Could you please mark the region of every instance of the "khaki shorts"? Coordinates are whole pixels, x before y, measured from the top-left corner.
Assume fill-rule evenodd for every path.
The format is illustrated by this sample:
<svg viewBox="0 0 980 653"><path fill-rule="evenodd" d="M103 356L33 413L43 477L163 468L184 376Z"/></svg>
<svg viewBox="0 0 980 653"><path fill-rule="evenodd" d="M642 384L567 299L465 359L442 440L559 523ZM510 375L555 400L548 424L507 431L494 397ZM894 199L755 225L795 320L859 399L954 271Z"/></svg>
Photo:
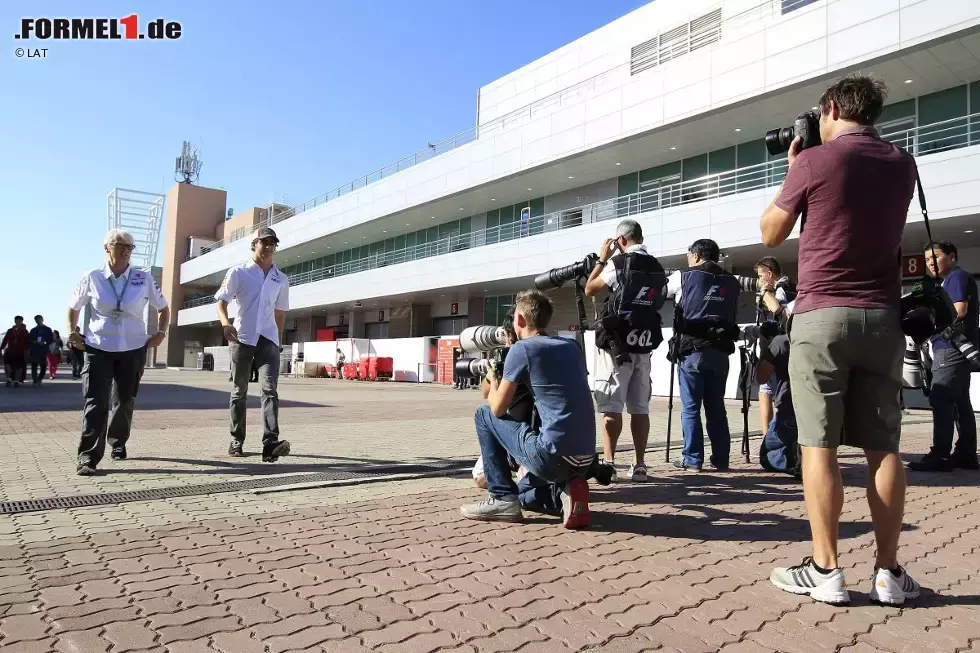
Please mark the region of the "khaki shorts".
<svg viewBox="0 0 980 653"><path fill-rule="evenodd" d="M899 449L902 414L900 404L901 376L905 339L901 329L897 311L884 309L826 308L793 315L789 335L791 346L789 363L790 385L801 446L836 448L842 444L874 451L895 452Z"/></svg>
<svg viewBox="0 0 980 653"><path fill-rule="evenodd" d="M598 350L595 368L594 396L598 413L622 413L625 407L630 414L643 415L649 413L649 406L652 392L651 379L651 354L631 354L631 361L617 366L609 352Z"/></svg>

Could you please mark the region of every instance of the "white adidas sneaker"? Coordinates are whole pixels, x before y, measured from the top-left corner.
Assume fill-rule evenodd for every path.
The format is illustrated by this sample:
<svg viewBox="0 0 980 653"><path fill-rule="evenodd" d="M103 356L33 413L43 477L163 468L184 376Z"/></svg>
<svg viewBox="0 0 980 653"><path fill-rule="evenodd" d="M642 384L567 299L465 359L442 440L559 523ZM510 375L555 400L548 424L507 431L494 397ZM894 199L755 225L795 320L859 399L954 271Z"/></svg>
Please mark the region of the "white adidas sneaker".
<svg viewBox="0 0 980 653"><path fill-rule="evenodd" d="M870 601L890 605L903 605L906 600L919 598L921 586L900 566L900 576L895 576L889 569L876 568L873 578L873 584L869 595Z"/></svg>
<svg viewBox="0 0 980 653"><path fill-rule="evenodd" d="M792 593L808 595L815 600L836 605L848 604L850 601L844 578L843 571L839 568L831 570L825 574L818 571L815 567L812 558L806 557L800 565L784 568L775 568L770 576L770 581L778 588Z"/></svg>

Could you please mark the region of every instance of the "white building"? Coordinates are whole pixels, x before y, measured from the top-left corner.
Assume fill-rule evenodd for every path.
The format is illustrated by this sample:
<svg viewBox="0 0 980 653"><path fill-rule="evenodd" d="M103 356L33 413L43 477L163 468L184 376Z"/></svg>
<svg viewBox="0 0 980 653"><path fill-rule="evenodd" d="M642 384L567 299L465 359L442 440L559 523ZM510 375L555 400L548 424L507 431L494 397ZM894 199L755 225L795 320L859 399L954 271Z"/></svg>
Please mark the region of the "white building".
<svg viewBox="0 0 980 653"><path fill-rule="evenodd" d="M207 302L228 268L250 256L244 234L258 224L273 224L281 241L277 264L290 275L292 308L287 319L288 342L313 340L318 330L333 326L336 337L377 338L454 334L469 324L498 323L515 293L530 286L534 274L581 259L613 233L618 219L628 216L641 222L649 249L669 267L681 265L688 245L699 237L717 240L734 271L749 274L760 255L775 254L795 273L796 237L774 251L761 246L758 219L774 195L785 171L785 157L768 156L762 137L768 129L791 124L797 114L814 106L824 89L842 74L858 70L883 77L891 92L878 128L885 137L915 153L928 199L935 238L955 241L966 267L980 270L980 142L980 3L973 0L657 0L479 89L478 125L301 205L251 211L251 223L221 228L225 208L215 201L214 222L199 222L196 233L168 224L168 257L180 267L163 280L175 303L178 338L205 344L219 344L215 307ZM917 255L925 238L917 201L912 202L906 234L907 254ZM553 327L561 331L577 323L572 293L562 289ZM190 259L189 237L218 241ZM181 220L176 196L168 200L168 221Z"/></svg>

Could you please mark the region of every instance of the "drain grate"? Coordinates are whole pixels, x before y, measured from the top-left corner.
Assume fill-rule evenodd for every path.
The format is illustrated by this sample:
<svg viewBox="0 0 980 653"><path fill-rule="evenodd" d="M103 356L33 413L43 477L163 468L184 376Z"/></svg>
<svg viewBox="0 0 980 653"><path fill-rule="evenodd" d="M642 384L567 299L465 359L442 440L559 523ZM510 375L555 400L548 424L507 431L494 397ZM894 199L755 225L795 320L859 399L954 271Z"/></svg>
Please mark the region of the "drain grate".
<svg viewBox="0 0 980 653"><path fill-rule="evenodd" d="M365 468L356 470L346 469L288 476L262 477L218 483L172 486L151 489L0 502L0 514L16 514L41 511L111 505L123 503L246 491L255 489L330 481L348 481L355 482L363 478L372 478L392 474L416 474L442 472L451 473L466 471L469 467L465 466L459 461L447 461L442 463L397 465Z"/></svg>

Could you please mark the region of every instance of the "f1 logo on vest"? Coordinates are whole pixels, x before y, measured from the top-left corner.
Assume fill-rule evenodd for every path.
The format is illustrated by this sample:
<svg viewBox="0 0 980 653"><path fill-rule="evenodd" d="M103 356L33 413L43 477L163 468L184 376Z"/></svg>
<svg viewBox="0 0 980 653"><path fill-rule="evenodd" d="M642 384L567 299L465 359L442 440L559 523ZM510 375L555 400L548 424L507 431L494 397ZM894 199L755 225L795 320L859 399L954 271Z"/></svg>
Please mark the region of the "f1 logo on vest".
<svg viewBox="0 0 980 653"><path fill-rule="evenodd" d="M652 305L655 299L657 298L659 289L655 287L645 287L647 286L641 288L637 295L633 301L634 304L645 305Z"/></svg>
<svg viewBox="0 0 980 653"><path fill-rule="evenodd" d="M726 288L718 285L714 285L709 288L707 294L703 297L704 301L713 301L720 302L725 301Z"/></svg>

